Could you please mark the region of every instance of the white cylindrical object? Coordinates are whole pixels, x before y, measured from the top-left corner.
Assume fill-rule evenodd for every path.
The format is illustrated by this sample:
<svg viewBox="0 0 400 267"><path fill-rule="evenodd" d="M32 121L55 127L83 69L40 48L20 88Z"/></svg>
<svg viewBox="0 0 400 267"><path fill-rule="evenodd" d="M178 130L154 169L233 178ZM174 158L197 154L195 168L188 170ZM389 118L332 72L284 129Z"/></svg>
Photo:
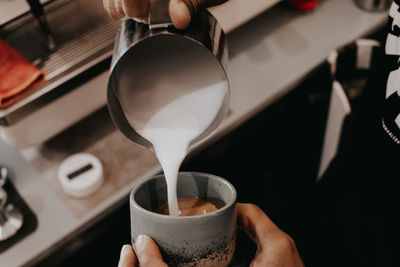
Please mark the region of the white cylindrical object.
<svg viewBox="0 0 400 267"><path fill-rule="evenodd" d="M93 155L86 153L80 153L71 156L65 159L61 164L58 170L58 177L60 184L65 192L69 195L73 197L81 198L86 197L92 194L100 188L104 180L103 169L102 165L99 159Z"/></svg>

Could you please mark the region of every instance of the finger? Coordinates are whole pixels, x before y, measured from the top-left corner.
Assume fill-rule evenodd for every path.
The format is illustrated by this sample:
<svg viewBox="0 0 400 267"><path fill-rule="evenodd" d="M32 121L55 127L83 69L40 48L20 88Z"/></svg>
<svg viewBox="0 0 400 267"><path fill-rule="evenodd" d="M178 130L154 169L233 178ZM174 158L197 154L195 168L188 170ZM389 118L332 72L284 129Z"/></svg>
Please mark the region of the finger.
<svg viewBox="0 0 400 267"><path fill-rule="evenodd" d="M249 235L257 244L258 249L255 257L250 266L304 266L293 239L277 227L267 215L258 206L251 204L244 204L238 203L237 206L238 222Z"/></svg>
<svg viewBox="0 0 400 267"><path fill-rule="evenodd" d="M279 243L270 246L269 251L258 249L255 257L251 263L249 267L273 266L289 266L304 267L304 264L301 258L293 241L289 238L281 239Z"/></svg>
<svg viewBox="0 0 400 267"><path fill-rule="evenodd" d="M169 6L170 17L175 27L179 29L183 29L187 27L190 23L191 18L191 14L189 9L188 7L183 1L179 0L171 0Z"/></svg>
<svg viewBox="0 0 400 267"><path fill-rule="evenodd" d="M250 267L268 266L268 261L269 257L265 255L268 244L268 239L272 237L269 233L279 230L275 225L269 218L258 206L251 204L247 204L237 203L237 214L238 222L239 226L243 228L253 241L256 243L258 248L255 256L250 265Z"/></svg>
<svg viewBox="0 0 400 267"><path fill-rule="evenodd" d="M141 22L147 22L148 15L149 9L149 0L119 0L122 1L122 8L124 12L125 15Z"/></svg>
<svg viewBox="0 0 400 267"><path fill-rule="evenodd" d="M171 0L169 5L170 17L176 28L180 29L184 29L189 25L191 20L191 16L200 10L205 8L223 3L228 0Z"/></svg>
<svg viewBox="0 0 400 267"><path fill-rule="evenodd" d="M273 222L264 212L261 208L253 204L237 203L237 213L238 221L239 225L245 229L254 231L255 233L258 232L270 231L273 232L277 230L281 231Z"/></svg>
<svg viewBox="0 0 400 267"><path fill-rule="evenodd" d="M122 3L122 1L120 0L114 0L114 4L116 11L119 15L123 17L124 15L125 17L125 14L123 10Z"/></svg>
<svg viewBox="0 0 400 267"><path fill-rule="evenodd" d="M257 244L261 250L265 249L268 244L273 242L282 235L287 235L281 231L263 211L262 209L255 205L251 204L246 204L238 203L237 205L238 223L248 234Z"/></svg>
<svg viewBox="0 0 400 267"><path fill-rule="evenodd" d="M124 245L121 250L120 257L118 264L118 267L133 267L138 265L138 262L133 250L131 246L129 245Z"/></svg>
<svg viewBox="0 0 400 267"><path fill-rule="evenodd" d="M268 257L264 255L263 251L259 250L258 249L256 255L250 264L250 267L270 266L280 266L276 264L269 264L268 259Z"/></svg>
<svg viewBox="0 0 400 267"><path fill-rule="evenodd" d="M123 17L123 14L118 13L114 0L103 0L103 5L105 9L111 17L115 19L119 19Z"/></svg>
<svg viewBox="0 0 400 267"><path fill-rule="evenodd" d="M158 247L154 241L149 237L145 235L140 235L137 239L134 245L137 256L141 267L167 267L167 264L163 261L161 253Z"/></svg>

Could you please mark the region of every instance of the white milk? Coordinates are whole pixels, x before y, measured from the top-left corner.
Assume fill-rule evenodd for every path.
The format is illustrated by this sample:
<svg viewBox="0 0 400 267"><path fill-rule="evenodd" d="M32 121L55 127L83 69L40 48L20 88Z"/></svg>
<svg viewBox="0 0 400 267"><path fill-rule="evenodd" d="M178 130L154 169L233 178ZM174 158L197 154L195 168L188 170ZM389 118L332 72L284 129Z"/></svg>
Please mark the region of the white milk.
<svg viewBox="0 0 400 267"><path fill-rule="evenodd" d="M172 52L166 54L164 50L154 49L153 58L147 55L137 59L148 65L152 62L157 62L151 65L151 69L141 68L130 69L128 75L135 75L137 82L132 88L121 92L121 102L127 118L132 127L145 138L153 144L154 151L163 169L167 181L169 212L176 217L179 213L177 199L177 175L182 162L185 158L192 141L201 135L214 121L228 95L229 88L224 72L217 64L209 65L211 54L203 48L186 50L185 46L180 47L176 44L168 50L168 42L161 47ZM191 61L187 60L190 55Z"/></svg>
<svg viewBox="0 0 400 267"><path fill-rule="evenodd" d="M177 177L180 166L186 155L191 141L205 131L215 118L219 110L226 93L228 83L224 82L216 85L194 91L176 100L162 108L151 117L147 124L137 129L139 133L153 144L156 155L163 169L167 181L168 191L168 201L171 215L178 215L177 195L176 191Z"/></svg>

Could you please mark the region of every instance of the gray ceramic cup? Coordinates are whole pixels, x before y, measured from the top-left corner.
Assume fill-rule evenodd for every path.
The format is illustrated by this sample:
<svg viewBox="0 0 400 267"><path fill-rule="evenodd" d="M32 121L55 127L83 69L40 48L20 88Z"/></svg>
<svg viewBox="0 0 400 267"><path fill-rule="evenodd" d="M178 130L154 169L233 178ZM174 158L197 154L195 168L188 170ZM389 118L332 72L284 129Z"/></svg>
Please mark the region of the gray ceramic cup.
<svg viewBox="0 0 400 267"><path fill-rule="evenodd" d="M221 200L226 204L216 211L202 215L188 216L175 216L163 215L151 212L167 202L167 188L164 175L156 176L134 187L130 195L131 229L132 244L141 233L150 236L158 245L165 261L170 266L228 266L233 256L236 245L237 226L236 221L236 200L237 196L235 188L223 178L204 173L180 172L178 178L177 193L179 197L193 197L212 198Z"/></svg>

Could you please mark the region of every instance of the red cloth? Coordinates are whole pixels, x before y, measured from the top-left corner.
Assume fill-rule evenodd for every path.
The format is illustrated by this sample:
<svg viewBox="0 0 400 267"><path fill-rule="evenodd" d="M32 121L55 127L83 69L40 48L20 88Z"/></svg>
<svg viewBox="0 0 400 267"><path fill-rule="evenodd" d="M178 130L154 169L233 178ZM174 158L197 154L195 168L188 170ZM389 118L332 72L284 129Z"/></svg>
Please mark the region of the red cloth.
<svg viewBox="0 0 400 267"><path fill-rule="evenodd" d="M317 5L318 1L319 0L290 0L291 3L296 7L303 10L310 10L314 8Z"/></svg>
<svg viewBox="0 0 400 267"><path fill-rule="evenodd" d="M4 108L7 107L16 101L22 94L45 81L45 73L29 62L17 51L9 46L3 41L0 38L0 108Z"/></svg>

